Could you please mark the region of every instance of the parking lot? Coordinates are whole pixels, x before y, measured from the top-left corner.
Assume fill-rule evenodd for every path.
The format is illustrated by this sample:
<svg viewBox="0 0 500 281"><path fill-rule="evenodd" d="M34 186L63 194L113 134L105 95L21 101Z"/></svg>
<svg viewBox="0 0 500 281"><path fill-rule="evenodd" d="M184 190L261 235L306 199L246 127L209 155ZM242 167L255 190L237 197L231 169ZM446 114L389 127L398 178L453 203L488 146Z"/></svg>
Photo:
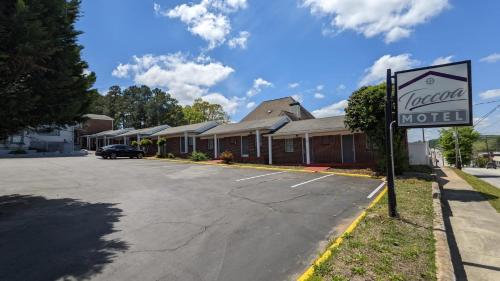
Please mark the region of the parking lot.
<svg viewBox="0 0 500 281"><path fill-rule="evenodd" d="M305 270L331 237L342 232L376 195L375 189L381 184L381 180L325 174L234 168L221 166L132 159L105 160L89 156L68 158L0 159L0 280L56 280L60 279L123 280L241 281L252 280L292 280Z"/></svg>

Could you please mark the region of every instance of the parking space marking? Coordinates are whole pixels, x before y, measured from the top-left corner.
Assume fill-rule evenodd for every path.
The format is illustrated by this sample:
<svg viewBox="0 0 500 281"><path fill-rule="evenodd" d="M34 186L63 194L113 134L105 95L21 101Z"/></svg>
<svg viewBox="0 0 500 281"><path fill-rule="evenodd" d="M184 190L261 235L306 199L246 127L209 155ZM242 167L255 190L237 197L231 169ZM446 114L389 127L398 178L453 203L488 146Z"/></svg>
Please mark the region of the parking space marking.
<svg viewBox="0 0 500 281"><path fill-rule="evenodd" d="M330 174L326 175L316 178L300 183L296 184L292 186L291 187L291 188L295 188L302 185L312 182L328 177L335 175L333 174Z"/></svg>
<svg viewBox="0 0 500 281"><path fill-rule="evenodd" d="M367 197L369 199L373 197L385 184L385 182L382 182L377 188L370 193Z"/></svg>
<svg viewBox="0 0 500 281"><path fill-rule="evenodd" d="M271 173L260 175L244 178L236 180L236 182L238 182L252 179L257 178L263 177L266 176L274 175L278 174L285 173L285 171L280 171L282 172L277 172Z"/></svg>

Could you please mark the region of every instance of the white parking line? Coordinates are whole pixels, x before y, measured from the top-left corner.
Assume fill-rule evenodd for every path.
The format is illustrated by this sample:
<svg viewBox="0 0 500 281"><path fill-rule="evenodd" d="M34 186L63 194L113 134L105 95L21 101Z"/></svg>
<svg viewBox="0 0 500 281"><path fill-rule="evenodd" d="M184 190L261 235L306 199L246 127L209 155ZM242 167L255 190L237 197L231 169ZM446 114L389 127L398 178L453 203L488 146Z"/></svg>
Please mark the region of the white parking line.
<svg viewBox="0 0 500 281"><path fill-rule="evenodd" d="M370 193L367 197L369 199L373 197L386 183L384 182L382 182L377 188Z"/></svg>
<svg viewBox="0 0 500 281"><path fill-rule="evenodd" d="M324 176L323 176L313 179L291 186L291 188L294 188L305 184L319 180L330 176L332 176L335 174L329 174Z"/></svg>
<svg viewBox="0 0 500 281"><path fill-rule="evenodd" d="M261 177L273 175L284 173L286 172L284 171L280 171L282 172L277 172L265 174L251 177L245 178L240 179L236 180L236 182L248 180Z"/></svg>

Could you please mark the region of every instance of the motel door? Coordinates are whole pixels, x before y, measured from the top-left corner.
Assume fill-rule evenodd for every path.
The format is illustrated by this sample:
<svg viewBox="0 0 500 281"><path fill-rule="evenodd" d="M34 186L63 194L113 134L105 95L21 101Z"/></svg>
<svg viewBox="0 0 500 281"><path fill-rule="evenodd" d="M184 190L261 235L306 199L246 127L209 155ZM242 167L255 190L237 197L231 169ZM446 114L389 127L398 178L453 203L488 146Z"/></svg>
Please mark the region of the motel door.
<svg viewBox="0 0 500 281"><path fill-rule="evenodd" d="M342 143L343 163L354 163L354 142L353 135L342 135Z"/></svg>

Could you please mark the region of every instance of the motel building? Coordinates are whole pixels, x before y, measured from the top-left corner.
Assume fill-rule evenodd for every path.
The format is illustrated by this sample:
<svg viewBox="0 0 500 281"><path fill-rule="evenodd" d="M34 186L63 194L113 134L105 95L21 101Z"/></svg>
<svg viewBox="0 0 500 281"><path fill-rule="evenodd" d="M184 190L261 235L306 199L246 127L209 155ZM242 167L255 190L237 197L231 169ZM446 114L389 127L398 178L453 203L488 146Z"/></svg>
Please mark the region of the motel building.
<svg viewBox="0 0 500 281"><path fill-rule="evenodd" d="M358 132L352 133L344 124L344 116L339 116L323 118L316 118L298 102L289 96L279 99L264 101L238 123L222 123L214 121L175 127L170 127L153 134L149 137L156 142L160 137L166 138L165 153L171 153L178 157L187 157L194 151L200 151L217 160L223 151L231 151L236 162L284 165L320 165L338 167L371 167L375 166L374 149L364 133Z"/></svg>

